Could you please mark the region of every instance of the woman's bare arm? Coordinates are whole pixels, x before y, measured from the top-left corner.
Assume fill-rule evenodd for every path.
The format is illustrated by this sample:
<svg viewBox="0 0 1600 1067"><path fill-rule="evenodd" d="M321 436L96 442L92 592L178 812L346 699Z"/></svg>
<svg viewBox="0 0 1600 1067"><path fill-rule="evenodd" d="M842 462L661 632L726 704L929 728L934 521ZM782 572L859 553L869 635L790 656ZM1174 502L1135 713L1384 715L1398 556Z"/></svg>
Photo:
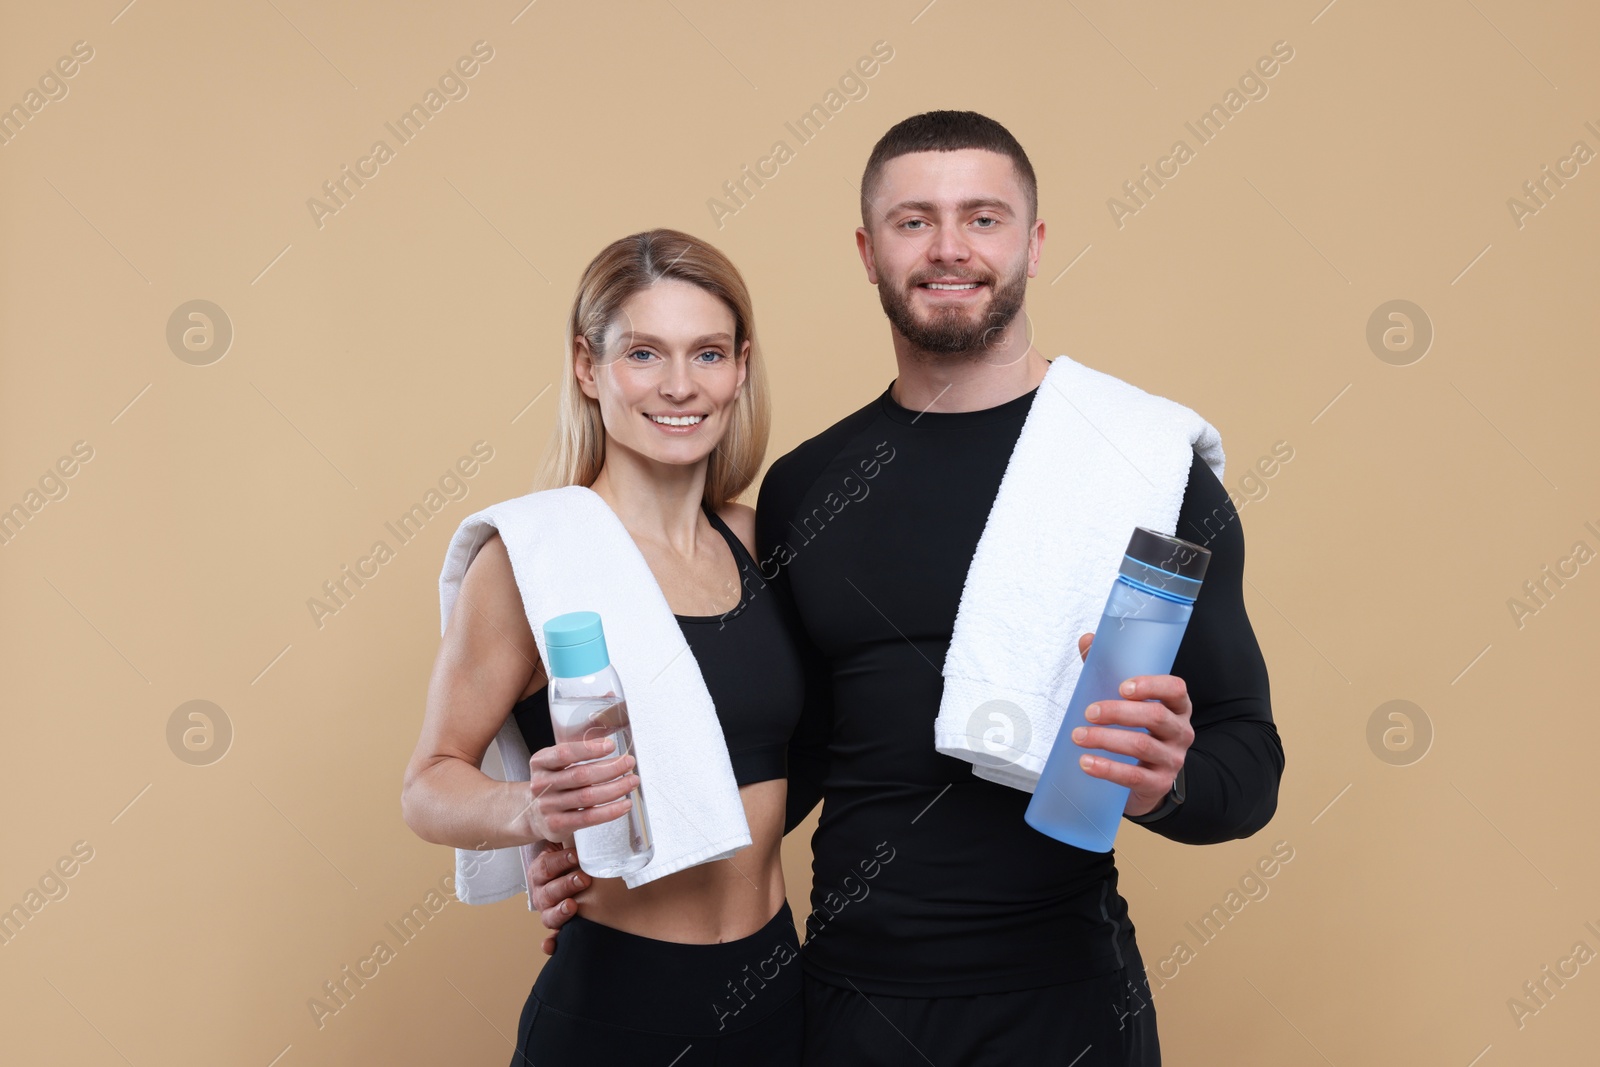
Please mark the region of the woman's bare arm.
<svg viewBox="0 0 1600 1067"><path fill-rule="evenodd" d="M430 682L422 733L404 776L401 802L403 819L423 840L464 849L481 850L564 839L576 828L613 819L628 809L627 793L636 782L630 756L572 767L573 762L603 755L610 742L575 742L543 749L532 757L530 782L498 782L481 772L482 757L512 708L540 669L536 644L503 542L492 533L467 569L441 643Z"/></svg>

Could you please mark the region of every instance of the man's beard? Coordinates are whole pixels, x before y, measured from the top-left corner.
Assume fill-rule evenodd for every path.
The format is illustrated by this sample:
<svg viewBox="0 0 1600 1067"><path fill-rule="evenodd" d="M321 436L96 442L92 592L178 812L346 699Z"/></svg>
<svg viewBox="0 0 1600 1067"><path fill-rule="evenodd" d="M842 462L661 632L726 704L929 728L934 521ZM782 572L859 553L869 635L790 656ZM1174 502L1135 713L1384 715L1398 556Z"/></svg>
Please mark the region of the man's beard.
<svg viewBox="0 0 1600 1067"><path fill-rule="evenodd" d="M1027 278L1025 266L1019 266L1016 272L997 286L992 276L960 276L962 281L975 281L988 287L991 295L986 310L957 307L935 308L927 320L919 318L912 304L913 292L920 282L941 277L949 278L950 274L930 274L909 280L906 292L898 291L880 272L879 295L884 312L896 330L917 348L933 354L948 355L963 353L981 354L998 343L1004 331L1020 310L1024 302Z"/></svg>

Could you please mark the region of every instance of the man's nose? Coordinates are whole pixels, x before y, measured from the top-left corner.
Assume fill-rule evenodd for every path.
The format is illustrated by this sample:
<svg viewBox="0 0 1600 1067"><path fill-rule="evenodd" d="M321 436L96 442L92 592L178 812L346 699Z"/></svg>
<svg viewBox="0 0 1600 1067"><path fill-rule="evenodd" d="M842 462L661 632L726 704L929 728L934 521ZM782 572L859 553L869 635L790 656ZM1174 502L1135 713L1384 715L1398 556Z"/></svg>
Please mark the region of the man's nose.
<svg viewBox="0 0 1600 1067"><path fill-rule="evenodd" d="M958 227L941 226L929 248L929 258L937 262L964 262L969 258L970 248L963 231Z"/></svg>

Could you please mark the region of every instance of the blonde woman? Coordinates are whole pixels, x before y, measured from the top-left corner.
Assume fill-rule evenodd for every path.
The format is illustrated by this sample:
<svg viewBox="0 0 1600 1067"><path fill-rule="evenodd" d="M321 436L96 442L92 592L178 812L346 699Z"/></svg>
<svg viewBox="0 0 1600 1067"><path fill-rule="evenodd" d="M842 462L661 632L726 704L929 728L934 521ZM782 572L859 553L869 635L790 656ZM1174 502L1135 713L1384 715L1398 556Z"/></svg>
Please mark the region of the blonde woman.
<svg viewBox="0 0 1600 1067"><path fill-rule="evenodd" d="M793 606L777 586L762 587L753 556L754 510L735 501L760 468L768 435L769 403L748 292L737 270L720 252L690 235L661 228L616 240L589 263L570 315L558 424L540 488L587 485L615 512L650 566L700 666L722 727L754 844L725 860L702 864L630 890L619 880L570 875L576 906L531 990L520 1022L514 1067L558 1067L567 1063L798 1064L802 1035L798 942L779 863L786 795L785 752L802 710L805 687ZM503 543L492 534L471 563L445 631L431 681L421 738L406 772L402 806L407 825L427 841L463 848L493 848L532 843L538 852L570 847L573 831L624 815L635 783L631 755L572 766L603 754L587 742L554 744L546 699L546 677ZM514 714L532 752L529 782L497 782L480 771L481 759L508 712Z"/></svg>

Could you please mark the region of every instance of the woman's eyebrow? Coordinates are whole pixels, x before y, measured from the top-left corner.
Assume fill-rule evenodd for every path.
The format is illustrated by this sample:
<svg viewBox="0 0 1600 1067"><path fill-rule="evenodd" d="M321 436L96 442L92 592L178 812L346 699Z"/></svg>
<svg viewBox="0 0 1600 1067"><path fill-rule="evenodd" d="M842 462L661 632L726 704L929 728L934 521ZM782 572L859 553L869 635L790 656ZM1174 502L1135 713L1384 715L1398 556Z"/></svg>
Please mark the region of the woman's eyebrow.
<svg viewBox="0 0 1600 1067"><path fill-rule="evenodd" d="M660 338L651 334L639 332L634 332L624 335L623 341L628 344L642 343L664 348L670 346ZM689 343L688 347L697 347L701 345L718 342L727 343L733 342L731 336L724 332L719 332L700 336L694 339Z"/></svg>

